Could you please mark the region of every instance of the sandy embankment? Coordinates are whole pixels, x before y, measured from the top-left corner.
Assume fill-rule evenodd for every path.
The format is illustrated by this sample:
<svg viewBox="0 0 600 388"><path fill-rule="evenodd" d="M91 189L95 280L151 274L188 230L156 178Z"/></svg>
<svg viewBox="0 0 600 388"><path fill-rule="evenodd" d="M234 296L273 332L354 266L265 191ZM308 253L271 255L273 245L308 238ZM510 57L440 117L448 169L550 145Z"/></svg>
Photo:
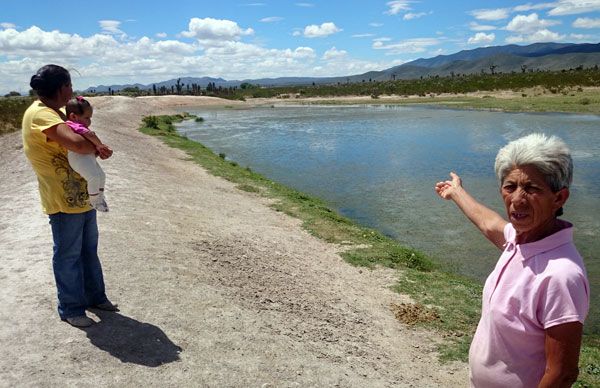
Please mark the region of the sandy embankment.
<svg viewBox="0 0 600 388"><path fill-rule="evenodd" d="M440 365L433 351L438 335L409 328L396 321L389 308L391 302L403 302L405 298L388 290L396 277L393 272L361 270L348 265L337 255L338 247L314 238L301 228L299 221L268 208L268 200L236 189L231 183L207 174L202 168L186 160L186 155L136 131L142 115L167 113L182 106L245 104L202 97L154 97L148 98L94 97L94 126L101 138L115 149L114 157L102 163L107 175L107 198L112 211L98 216L101 233L100 250L109 297L120 304L121 313L89 314L100 323L83 331L60 321L56 313L55 289L51 269L51 235L46 216L41 213L35 177L22 152L19 133L0 136L0 296L0 386L253 386L352 386L356 387L423 386L457 387L466 385L468 371L463 363Z"/></svg>

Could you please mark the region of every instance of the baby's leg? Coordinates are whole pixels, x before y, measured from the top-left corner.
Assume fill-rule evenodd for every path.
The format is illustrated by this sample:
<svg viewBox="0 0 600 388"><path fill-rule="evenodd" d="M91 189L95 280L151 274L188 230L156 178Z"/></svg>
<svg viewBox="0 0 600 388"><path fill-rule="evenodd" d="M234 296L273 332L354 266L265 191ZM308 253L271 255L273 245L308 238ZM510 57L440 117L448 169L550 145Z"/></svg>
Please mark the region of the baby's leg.
<svg viewBox="0 0 600 388"><path fill-rule="evenodd" d="M105 174L97 162L94 154L80 154L73 152L68 152L68 160L71 167L83 177L87 181L88 191L88 195L97 195L104 188Z"/></svg>

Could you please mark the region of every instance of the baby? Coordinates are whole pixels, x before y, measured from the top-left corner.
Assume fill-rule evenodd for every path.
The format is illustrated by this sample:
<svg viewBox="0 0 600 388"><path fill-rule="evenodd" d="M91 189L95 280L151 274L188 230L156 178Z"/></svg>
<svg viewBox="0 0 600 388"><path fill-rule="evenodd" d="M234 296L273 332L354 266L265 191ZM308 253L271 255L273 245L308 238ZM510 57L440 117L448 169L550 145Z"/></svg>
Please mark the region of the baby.
<svg viewBox="0 0 600 388"><path fill-rule="evenodd" d="M96 160L96 155L92 154L79 154L68 150L68 160L71 167L84 178L86 178L89 197L91 206L98 211L105 212L109 210L104 197L105 174ZM81 96L69 100L66 106L67 124L75 133L80 134L92 143L96 148L98 155L106 155L112 151L109 147L102 143L100 139L88 127L90 126L93 109L89 102Z"/></svg>

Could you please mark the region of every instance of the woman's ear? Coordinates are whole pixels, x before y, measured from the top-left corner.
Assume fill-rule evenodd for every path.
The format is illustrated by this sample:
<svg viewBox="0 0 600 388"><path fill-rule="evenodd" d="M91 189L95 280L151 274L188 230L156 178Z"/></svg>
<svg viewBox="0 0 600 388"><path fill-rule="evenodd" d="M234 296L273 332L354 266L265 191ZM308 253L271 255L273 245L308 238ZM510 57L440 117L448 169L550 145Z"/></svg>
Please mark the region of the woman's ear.
<svg viewBox="0 0 600 388"><path fill-rule="evenodd" d="M569 189L565 187L565 188L562 189L555 193L555 201L556 207L557 209L563 207L564 203L565 204L569 197L570 193Z"/></svg>

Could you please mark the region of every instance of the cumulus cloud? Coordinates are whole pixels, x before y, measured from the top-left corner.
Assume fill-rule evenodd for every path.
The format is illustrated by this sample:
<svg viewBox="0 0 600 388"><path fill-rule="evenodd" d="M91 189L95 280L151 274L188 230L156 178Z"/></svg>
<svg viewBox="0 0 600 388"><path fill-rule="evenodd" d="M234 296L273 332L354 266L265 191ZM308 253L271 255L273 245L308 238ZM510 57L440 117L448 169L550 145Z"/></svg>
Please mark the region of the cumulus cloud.
<svg viewBox="0 0 600 388"><path fill-rule="evenodd" d="M423 12L419 12L421 13L406 13L403 17L404 20L408 20L417 19L427 15L429 13Z"/></svg>
<svg viewBox="0 0 600 388"><path fill-rule="evenodd" d="M395 15L403 11L407 11L411 10L410 3L412 3L412 1L404 0L399 0L397 1L390 1L385 4L388 6L388 10L384 13L391 15Z"/></svg>
<svg viewBox="0 0 600 388"><path fill-rule="evenodd" d="M495 30L498 28L497 27L490 25L481 25L475 22L471 22L469 25L469 28L473 31L488 31Z"/></svg>
<svg viewBox="0 0 600 388"><path fill-rule="evenodd" d="M495 35L494 33L486 34L482 32L480 32L475 34L475 36L469 38L468 40L468 44L476 45L487 44L491 44L495 39Z"/></svg>
<svg viewBox="0 0 600 388"><path fill-rule="evenodd" d="M565 39L565 35L558 34L547 29L543 29L530 34L520 35L516 35L510 36L506 38L506 42L510 44L519 43L525 43L548 42L552 42L561 41Z"/></svg>
<svg viewBox="0 0 600 388"><path fill-rule="evenodd" d="M582 34L578 34L572 33L568 35L571 40L586 42L592 42L594 39L594 37L590 35Z"/></svg>
<svg viewBox="0 0 600 388"><path fill-rule="evenodd" d="M189 23L188 30L181 33L182 36L190 38L194 38L205 44L208 44L212 42L235 41L240 40L242 36L251 35L255 32L252 28L243 29L235 22L230 20L207 18L192 18Z"/></svg>
<svg viewBox="0 0 600 388"><path fill-rule="evenodd" d="M162 39L167 37L167 34L163 32L159 32L161 33L157 33L154 35L158 38L161 38Z"/></svg>
<svg viewBox="0 0 600 388"><path fill-rule="evenodd" d="M4 29L12 29L16 28L16 25L12 23L5 22L1 22L3 23L0 23L0 27Z"/></svg>
<svg viewBox="0 0 600 388"><path fill-rule="evenodd" d="M343 31L340 29L332 22L327 22L320 25L310 25L305 27L304 30L303 35L308 38L324 37Z"/></svg>
<svg viewBox="0 0 600 388"><path fill-rule="evenodd" d="M560 0L555 4L556 6L549 11L548 14L554 16L570 15L583 13L600 11L600 0Z"/></svg>
<svg viewBox="0 0 600 388"><path fill-rule="evenodd" d="M596 19L588 18L578 18L573 22L572 26L576 28L582 28L587 29L600 28L600 18Z"/></svg>
<svg viewBox="0 0 600 388"><path fill-rule="evenodd" d="M187 43L175 40L158 40L146 37L136 40L120 41L111 35L101 34L86 37L55 31L45 31L35 26L23 31L12 29L0 30L0 50L7 59L0 63L0 90L16 90L27 92L29 78L40 67L48 62L48 58L68 68L77 68L77 74L72 74L75 88L84 89L93 85L137 82L150 83L184 75L197 76L215 76L237 79L298 75L309 76L332 76L359 73L393 66L398 61L364 61L353 58L344 50L332 47L319 57L311 47L301 47L281 49L272 49L236 40L222 40L219 45L206 46L199 42Z"/></svg>
<svg viewBox="0 0 600 388"><path fill-rule="evenodd" d="M470 14L479 20L483 20L490 21L500 20L508 18L510 13L510 10L506 8L501 8L497 9L480 9L471 11Z"/></svg>
<svg viewBox="0 0 600 388"><path fill-rule="evenodd" d="M325 52L322 58L327 61L331 60L335 60L346 57L348 55L347 51L343 50L338 50L335 46Z"/></svg>
<svg viewBox="0 0 600 388"><path fill-rule="evenodd" d="M273 16L271 17L267 17L260 19L260 22L268 23L281 21L285 18L277 16Z"/></svg>
<svg viewBox="0 0 600 388"><path fill-rule="evenodd" d="M418 38L414 39L409 39L394 43L386 43L388 40L380 39L376 39L373 41L372 48L379 50L387 50L387 54L409 54L425 52L428 47L440 44L440 40L433 38Z"/></svg>
<svg viewBox="0 0 600 388"><path fill-rule="evenodd" d="M546 29L544 28L562 23L560 21L548 20L540 19L536 13L533 13L529 15L518 15L513 18L508 24L505 28L509 31L524 34L533 33L539 30Z"/></svg>
<svg viewBox="0 0 600 388"><path fill-rule="evenodd" d="M56 30L52 31L44 31L37 26L33 26L22 32L12 29L8 29L0 31L0 51L7 55L39 57L57 57L57 59L84 56L94 55L97 49L104 50L108 48L112 49L119 44L112 36L101 34L94 35L88 38L84 38L76 34L62 33Z"/></svg>

